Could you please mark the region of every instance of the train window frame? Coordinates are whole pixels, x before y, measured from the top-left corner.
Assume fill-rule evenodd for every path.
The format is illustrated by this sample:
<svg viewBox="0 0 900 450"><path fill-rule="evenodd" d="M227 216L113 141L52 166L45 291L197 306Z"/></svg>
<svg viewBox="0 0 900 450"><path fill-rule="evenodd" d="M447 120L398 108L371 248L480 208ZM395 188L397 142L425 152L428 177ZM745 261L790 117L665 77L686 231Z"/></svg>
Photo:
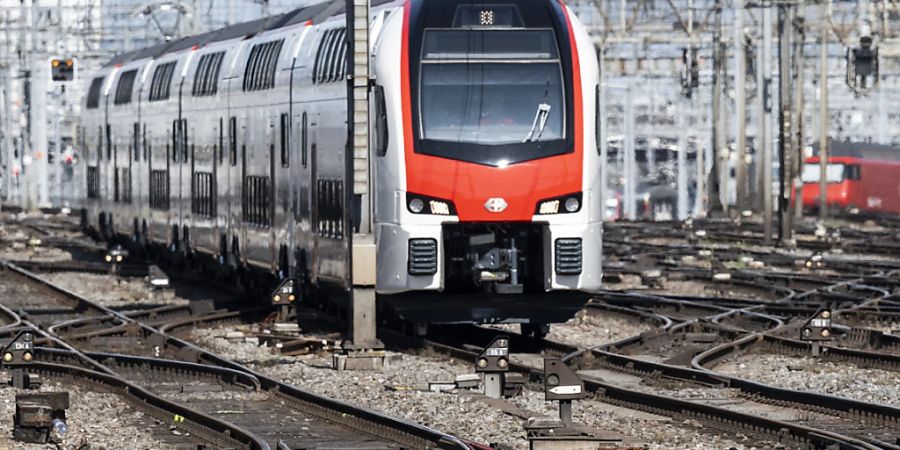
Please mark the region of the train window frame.
<svg viewBox="0 0 900 450"><path fill-rule="evenodd" d="M346 28L344 30L342 42L342 49L340 57L339 64L338 75L336 81L341 81L345 80L347 75L348 59L349 46L347 42L347 37L348 39Z"/></svg>
<svg viewBox="0 0 900 450"><path fill-rule="evenodd" d="M219 134L218 145L218 164L221 165L224 163L224 155L225 151L224 146L224 120L221 116L219 119L218 136Z"/></svg>
<svg viewBox="0 0 900 450"><path fill-rule="evenodd" d="M141 130L140 127L140 123L134 121L133 126L133 149L133 156L135 161L140 161L141 152L140 141L140 134Z"/></svg>
<svg viewBox="0 0 900 450"><path fill-rule="evenodd" d="M595 128L595 144L597 155L602 155L602 150L601 141L602 137L601 132L602 127L601 125L604 118L600 112L600 99L601 87L598 83L595 88L595 109L594 114L596 119L594 124Z"/></svg>
<svg viewBox="0 0 900 450"><path fill-rule="evenodd" d="M290 167L290 120L289 122L290 117L288 113L281 113L280 118L280 136L281 166L285 168Z"/></svg>
<svg viewBox="0 0 900 450"><path fill-rule="evenodd" d="M112 160L112 146L111 131L111 127L107 122L105 132L106 148L107 160Z"/></svg>
<svg viewBox="0 0 900 450"><path fill-rule="evenodd" d="M92 79L88 92L86 103L86 109L97 109L99 106L99 101L102 91L102 86L105 76L100 76Z"/></svg>
<svg viewBox="0 0 900 450"><path fill-rule="evenodd" d="M312 80L313 84L321 84L321 74L326 61L327 52L327 48L331 38L332 30L329 29L324 31L320 40L317 52L316 62L314 66Z"/></svg>
<svg viewBox="0 0 900 450"><path fill-rule="evenodd" d="M321 66L322 61L324 44L329 34L330 30L326 30L322 34L320 39L318 43L316 54L313 65L312 70L312 84L318 84L318 76L319 70Z"/></svg>
<svg viewBox="0 0 900 450"><path fill-rule="evenodd" d="M236 166L237 164L238 153L237 146L237 120L236 116L231 116L229 122L229 130L230 158L231 166Z"/></svg>
<svg viewBox="0 0 900 450"><path fill-rule="evenodd" d="M137 69L133 69L121 73L117 82L115 95L114 98L114 104L118 106L130 104L132 100L132 95L134 88L134 83L137 73Z"/></svg>
<svg viewBox="0 0 900 450"><path fill-rule="evenodd" d="M274 87L275 85L278 63L283 47L284 39L279 39L272 44L272 49L270 53L264 73L265 77L266 85L270 88Z"/></svg>
<svg viewBox="0 0 900 450"><path fill-rule="evenodd" d="M258 46L254 45L251 49L248 58L247 62L245 66L243 83L242 84L242 90L245 92L250 91L251 81L251 77L255 67L259 51Z"/></svg>
<svg viewBox="0 0 900 450"><path fill-rule="evenodd" d="M306 111L303 111L301 121L302 121L301 138L301 159L302 167L306 168L308 164L308 115Z"/></svg>
<svg viewBox="0 0 900 450"><path fill-rule="evenodd" d="M177 60L160 64L154 69L154 73L151 82L151 87L148 102L164 101L170 99L171 89L171 84Z"/></svg>
<svg viewBox="0 0 900 450"><path fill-rule="evenodd" d="M271 41L255 44L251 49L244 72L244 79L242 85L242 90L246 92L270 89L275 87L275 77L277 69L277 62L283 48L284 38L280 38Z"/></svg>
<svg viewBox="0 0 900 450"><path fill-rule="evenodd" d="M327 74L331 65L331 62L336 44L337 29L330 29L328 35L328 41L326 44L323 63L320 68L318 79L319 84L328 83Z"/></svg>
<svg viewBox="0 0 900 450"><path fill-rule="evenodd" d="M187 119L181 119L181 136L182 150L183 162L188 162L189 148L188 150L189 144L188 124Z"/></svg>
<svg viewBox="0 0 900 450"><path fill-rule="evenodd" d="M176 119L172 121L172 150L171 159L173 163L178 163L178 157L180 153L179 149L180 135L180 125L179 120Z"/></svg>
<svg viewBox="0 0 900 450"><path fill-rule="evenodd" d="M327 71L325 78L325 83L330 83L335 81L335 71L337 59L341 51L340 48L345 41L346 40L341 39L341 29L339 28L334 30L333 44L330 50L330 53L328 58Z"/></svg>
<svg viewBox="0 0 900 450"><path fill-rule="evenodd" d="M217 82L224 56L225 51L218 51L220 52L209 53L202 56L195 72L192 90L192 96L211 96L217 94Z"/></svg>
<svg viewBox="0 0 900 450"><path fill-rule="evenodd" d="M389 132L387 119L386 100L384 94L384 87L376 84L373 88L373 98L375 105L374 129L375 133L375 145L376 155L382 157L386 156L389 143Z"/></svg>

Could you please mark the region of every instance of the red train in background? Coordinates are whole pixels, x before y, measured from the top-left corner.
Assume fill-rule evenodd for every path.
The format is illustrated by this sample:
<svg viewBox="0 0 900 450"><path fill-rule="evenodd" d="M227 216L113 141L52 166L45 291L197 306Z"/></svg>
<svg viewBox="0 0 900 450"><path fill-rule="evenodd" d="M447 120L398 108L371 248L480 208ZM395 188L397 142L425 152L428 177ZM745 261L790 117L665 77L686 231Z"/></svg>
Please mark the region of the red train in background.
<svg viewBox="0 0 900 450"><path fill-rule="evenodd" d="M827 171L826 201L829 207L839 211L873 213L900 213L900 148L876 144L833 141L829 144L829 153ZM820 177L819 156L812 156L805 161L801 177L803 182L802 195L804 209L817 209L820 201L819 181ZM813 152L818 153L815 147Z"/></svg>

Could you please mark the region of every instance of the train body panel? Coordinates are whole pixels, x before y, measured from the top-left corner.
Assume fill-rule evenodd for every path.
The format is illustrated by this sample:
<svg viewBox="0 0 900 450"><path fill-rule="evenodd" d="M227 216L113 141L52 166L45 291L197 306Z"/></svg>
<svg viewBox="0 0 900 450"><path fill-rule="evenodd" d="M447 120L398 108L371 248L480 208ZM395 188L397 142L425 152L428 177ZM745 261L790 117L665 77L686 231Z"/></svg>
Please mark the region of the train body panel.
<svg viewBox="0 0 900 450"><path fill-rule="evenodd" d="M342 218L347 211L357 225L371 216L375 247L375 290L398 305L418 294L433 294L403 305L402 311L448 308L453 297L483 298L450 314L410 315L424 321L549 321L545 309L559 298L575 308L600 287L602 228L595 112L599 71L590 38L566 5L554 0L522 0L504 3L373 1L371 37L372 111L371 196L352 195L346 205L345 155L348 150L346 22L339 4L318 5L124 55L109 63L98 76L104 79L98 107L88 109L84 122L90 196L84 205L89 225L136 241L163 245L178 255L206 254L228 270L255 269L279 278L292 277L310 288L346 292L350 276L348 236ZM114 104L116 86L134 70L133 101ZM478 301L511 307L476 306ZM523 303L542 307L525 311Z"/></svg>
<svg viewBox="0 0 900 450"><path fill-rule="evenodd" d="M830 207L845 211L856 211L872 213L900 213L900 178L896 177L900 170L900 161L888 161L839 156L829 157L827 171L826 202ZM805 208L816 208L819 204L819 157L807 158L802 177L804 184L802 190L803 204Z"/></svg>

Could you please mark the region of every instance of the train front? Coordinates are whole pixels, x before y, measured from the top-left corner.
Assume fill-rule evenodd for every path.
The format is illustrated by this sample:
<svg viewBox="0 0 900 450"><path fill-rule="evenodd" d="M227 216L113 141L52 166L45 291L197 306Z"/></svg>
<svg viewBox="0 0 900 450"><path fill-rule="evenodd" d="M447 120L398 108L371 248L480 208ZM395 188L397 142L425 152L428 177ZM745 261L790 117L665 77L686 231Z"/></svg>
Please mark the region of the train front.
<svg viewBox="0 0 900 450"><path fill-rule="evenodd" d="M406 319L421 322L521 322L535 326L568 320L600 286L602 225L599 181L601 166L596 144L595 113L599 72L591 40L573 14L558 0L538 0L497 3L411 0L387 19L375 53L376 92L376 162L377 291Z"/></svg>

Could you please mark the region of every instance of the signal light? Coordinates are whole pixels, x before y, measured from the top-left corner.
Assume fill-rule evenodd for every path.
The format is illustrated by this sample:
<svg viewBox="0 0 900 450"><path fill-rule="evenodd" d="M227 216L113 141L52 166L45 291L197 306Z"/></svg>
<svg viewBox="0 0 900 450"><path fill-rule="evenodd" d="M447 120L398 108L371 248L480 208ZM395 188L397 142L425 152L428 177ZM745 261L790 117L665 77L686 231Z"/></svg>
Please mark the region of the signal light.
<svg viewBox="0 0 900 450"><path fill-rule="evenodd" d="M75 80L75 59L71 58L52 58L50 61L51 82L62 83L70 82Z"/></svg>

